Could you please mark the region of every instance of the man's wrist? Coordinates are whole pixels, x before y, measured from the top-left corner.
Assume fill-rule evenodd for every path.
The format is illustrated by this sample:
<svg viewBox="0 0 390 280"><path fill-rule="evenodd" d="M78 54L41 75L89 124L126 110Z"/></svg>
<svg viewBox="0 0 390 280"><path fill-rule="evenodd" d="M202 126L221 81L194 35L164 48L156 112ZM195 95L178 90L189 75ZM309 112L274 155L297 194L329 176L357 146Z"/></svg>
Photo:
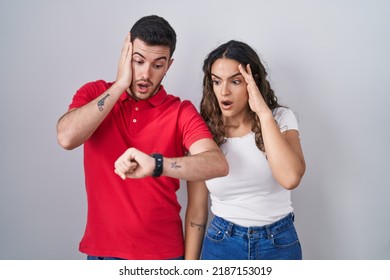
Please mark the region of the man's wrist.
<svg viewBox="0 0 390 280"><path fill-rule="evenodd" d="M111 87L110 88L113 93L121 95L124 92L129 88L127 87L122 85L116 81L111 85Z"/></svg>
<svg viewBox="0 0 390 280"><path fill-rule="evenodd" d="M155 153L150 155L155 159L155 167L152 174L153 177L157 177L161 176L161 175L163 171L163 156L161 154Z"/></svg>

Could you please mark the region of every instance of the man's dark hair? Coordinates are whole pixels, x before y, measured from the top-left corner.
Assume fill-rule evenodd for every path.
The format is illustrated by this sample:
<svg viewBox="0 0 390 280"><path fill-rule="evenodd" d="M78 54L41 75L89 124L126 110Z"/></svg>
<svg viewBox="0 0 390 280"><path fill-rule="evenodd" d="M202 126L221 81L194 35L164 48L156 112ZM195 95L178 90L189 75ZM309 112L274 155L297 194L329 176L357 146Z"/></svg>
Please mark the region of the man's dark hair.
<svg viewBox="0 0 390 280"><path fill-rule="evenodd" d="M137 38L141 40L147 44L153 46L159 45L166 46L170 48L170 56L171 58L175 50L176 44L176 34L174 30L168 22L163 18L156 15L152 15L143 17L136 22L130 30L131 34L131 40L132 42Z"/></svg>

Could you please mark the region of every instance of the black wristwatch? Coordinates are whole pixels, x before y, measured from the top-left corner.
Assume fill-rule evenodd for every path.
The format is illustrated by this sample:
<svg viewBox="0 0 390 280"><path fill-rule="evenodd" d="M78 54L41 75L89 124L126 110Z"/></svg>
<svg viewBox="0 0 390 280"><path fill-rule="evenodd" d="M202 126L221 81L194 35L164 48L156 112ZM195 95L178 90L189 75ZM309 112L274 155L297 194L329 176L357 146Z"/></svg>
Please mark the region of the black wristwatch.
<svg viewBox="0 0 390 280"><path fill-rule="evenodd" d="M163 170L163 156L161 154L155 153L150 155L155 159L155 167L152 174L153 177L158 177L162 174Z"/></svg>

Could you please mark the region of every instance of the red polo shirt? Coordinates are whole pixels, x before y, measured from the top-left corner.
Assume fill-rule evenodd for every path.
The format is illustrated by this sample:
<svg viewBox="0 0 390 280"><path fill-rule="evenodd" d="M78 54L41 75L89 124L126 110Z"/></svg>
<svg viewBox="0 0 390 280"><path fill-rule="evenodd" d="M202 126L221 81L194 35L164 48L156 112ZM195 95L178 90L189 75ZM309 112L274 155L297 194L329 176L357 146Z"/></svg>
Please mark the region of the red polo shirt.
<svg viewBox="0 0 390 280"><path fill-rule="evenodd" d="M86 228L84 236L80 243L80 251L89 255L117 257L128 259L166 259L178 257L183 255L183 237L182 222L179 214L181 207L177 201L176 192L180 188L179 180L163 176L158 178L130 179L123 180L114 173L114 163L117 159L127 148L134 147L148 154L155 153L160 153L167 157L182 157L193 143L203 138L213 139L204 122L190 101L182 101L177 97L167 94L162 85L159 91L150 99L136 101L124 92L112 110L95 132L84 144L84 158L85 180L88 203L88 212ZM112 84L101 80L84 85L76 93L68 109L81 107L96 98L109 88Z"/></svg>

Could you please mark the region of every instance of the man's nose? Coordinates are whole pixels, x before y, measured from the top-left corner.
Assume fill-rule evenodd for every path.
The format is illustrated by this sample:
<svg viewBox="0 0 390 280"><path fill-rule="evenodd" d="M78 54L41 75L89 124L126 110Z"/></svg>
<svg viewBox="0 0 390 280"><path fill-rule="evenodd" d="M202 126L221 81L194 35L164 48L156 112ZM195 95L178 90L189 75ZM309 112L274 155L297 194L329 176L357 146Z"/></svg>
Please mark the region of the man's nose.
<svg viewBox="0 0 390 280"><path fill-rule="evenodd" d="M145 80L148 80L150 78L151 72L151 66L147 64L145 64L143 68L142 66L141 78Z"/></svg>

